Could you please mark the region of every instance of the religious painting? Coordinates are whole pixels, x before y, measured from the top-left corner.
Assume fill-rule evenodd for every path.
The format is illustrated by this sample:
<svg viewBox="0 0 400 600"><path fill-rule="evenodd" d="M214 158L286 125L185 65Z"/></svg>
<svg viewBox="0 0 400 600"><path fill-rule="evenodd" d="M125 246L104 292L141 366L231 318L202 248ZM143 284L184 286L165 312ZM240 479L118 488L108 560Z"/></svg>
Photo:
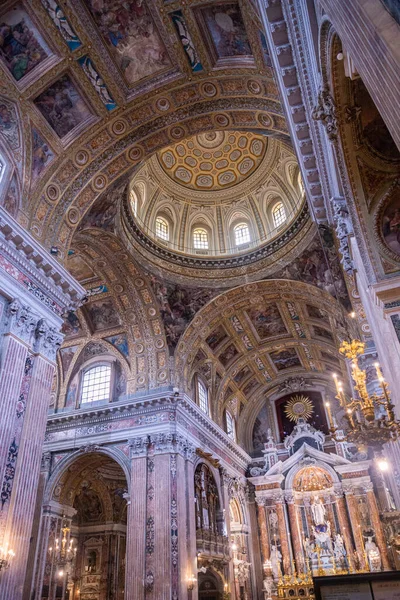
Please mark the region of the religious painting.
<svg viewBox="0 0 400 600"><path fill-rule="evenodd" d="M95 522L99 521L103 516L103 507L99 496L95 490L91 490L88 483L88 487L82 489L80 493L75 496L73 506L76 510L77 519L79 524Z"/></svg>
<svg viewBox="0 0 400 600"><path fill-rule="evenodd" d="M239 353L235 345L234 344L230 344L227 348L223 350L219 357L220 362L225 366L233 360Z"/></svg>
<svg viewBox="0 0 400 600"><path fill-rule="evenodd" d="M71 346L69 347L60 349L60 354L63 370L64 377L66 373L67 373L73 358L77 352L78 346Z"/></svg>
<svg viewBox="0 0 400 600"><path fill-rule="evenodd" d="M17 213L18 207L18 187L16 175L14 174L11 180L7 190L6 194L2 203L5 209L11 216L15 217Z"/></svg>
<svg viewBox="0 0 400 600"><path fill-rule="evenodd" d="M0 16L0 60L6 67L16 81L20 80L31 71L45 59L49 56L50 52L42 37L33 23L29 15L20 3Z"/></svg>
<svg viewBox="0 0 400 600"><path fill-rule="evenodd" d="M278 371L284 370L298 366L301 366L301 363L295 348L290 348L281 351L271 352L270 355L271 359L275 366Z"/></svg>
<svg viewBox="0 0 400 600"><path fill-rule="evenodd" d="M207 337L206 342L212 350L214 350L228 337L226 332L222 325L221 325L215 330Z"/></svg>
<svg viewBox="0 0 400 600"><path fill-rule="evenodd" d="M398 195L388 204L383 213L382 222L382 235L385 243L393 253L400 257L400 190L398 190Z"/></svg>
<svg viewBox="0 0 400 600"><path fill-rule="evenodd" d="M42 3L52 21L71 51L73 51L80 47L82 44L79 38L76 34L71 24L65 15L57 0L41 0Z"/></svg>
<svg viewBox="0 0 400 600"><path fill-rule="evenodd" d="M351 82L354 96L354 105L359 107L358 118L358 122L361 132L361 138L372 152L391 160L395 159L400 160L400 154L394 141L372 98L371 97L361 78L357 78Z"/></svg>
<svg viewBox="0 0 400 600"><path fill-rule="evenodd" d="M129 86L144 78L151 76L160 71L171 66L167 51L148 8L143 0L128 0L122 4L119 0L84 0L108 47L110 52L124 76Z"/></svg>
<svg viewBox="0 0 400 600"><path fill-rule="evenodd" d="M340 301L347 311L352 310L351 304L344 279L331 228L324 225L319 225L321 236L316 236L303 253L296 259L279 271L273 274L275 279L285 279L301 281L314 285L327 292Z"/></svg>
<svg viewBox="0 0 400 600"><path fill-rule="evenodd" d="M246 366L236 373L236 374L233 378L234 381L239 385L252 373L251 369L247 366Z"/></svg>
<svg viewBox="0 0 400 600"><path fill-rule="evenodd" d="M95 277L95 273L82 257L78 255L73 255L68 258L66 263L66 267L71 274L74 278L81 282L82 281L93 278Z"/></svg>
<svg viewBox="0 0 400 600"><path fill-rule="evenodd" d="M247 383L243 389L243 393L246 397L250 395L255 389L259 384L259 382L255 379L253 378Z"/></svg>
<svg viewBox="0 0 400 600"><path fill-rule="evenodd" d="M196 48L182 12L181 10L171 12L171 17L188 59L193 72L199 72L203 70L203 68Z"/></svg>
<svg viewBox="0 0 400 600"><path fill-rule="evenodd" d="M55 156L53 152L48 144L39 133L36 129L32 129L32 180L35 181L42 173L45 169L51 162Z"/></svg>
<svg viewBox="0 0 400 600"><path fill-rule="evenodd" d="M75 337L84 334L78 317L74 311L68 311L63 323L61 331L66 337Z"/></svg>
<svg viewBox="0 0 400 600"><path fill-rule="evenodd" d="M112 187L96 201L88 213L83 218L78 227L78 231L91 228L100 228L106 231L113 231L114 220L120 198L126 194L126 185L124 184Z"/></svg>
<svg viewBox="0 0 400 600"><path fill-rule="evenodd" d="M59 137L62 138L84 122L91 116L91 112L82 97L69 75L65 74L50 86L35 99L35 104L43 116Z"/></svg>
<svg viewBox="0 0 400 600"><path fill-rule="evenodd" d="M186 286L167 284L149 273L150 281L157 300L163 322L168 345L171 350L175 348L181 336L190 322L198 311L208 302L219 293L218 289L191 288Z"/></svg>
<svg viewBox="0 0 400 600"><path fill-rule="evenodd" d="M108 329L119 326L121 323L120 316L116 310L112 298L107 298L103 300L98 300L90 303L85 306L85 309L89 317L93 330L96 331Z"/></svg>
<svg viewBox="0 0 400 600"><path fill-rule="evenodd" d="M106 338L104 338L119 350L123 356L128 357L129 355L129 349L128 342L127 338L125 334L121 334L119 335L111 336Z"/></svg>
<svg viewBox="0 0 400 600"><path fill-rule="evenodd" d="M212 54L216 62L221 63L232 62L232 60L238 59L242 62L254 61L250 44L239 5L235 3L214 4L214 3L200 9L198 13L210 45Z"/></svg>
<svg viewBox="0 0 400 600"><path fill-rule="evenodd" d="M279 441L283 442L284 438L291 434L298 421L299 417L304 418L305 421L317 429L322 431L328 435L328 426L326 418L322 396L319 392L299 392L299 393L286 395L278 399L275 404L280 437Z"/></svg>
<svg viewBox="0 0 400 600"><path fill-rule="evenodd" d="M324 328L314 325L313 327L314 331L314 334L320 337L324 338L329 341L333 341L333 337L331 333L331 332Z"/></svg>
<svg viewBox="0 0 400 600"><path fill-rule="evenodd" d="M276 304L263 307L256 307L246 311L260 339L265 339L274 336L286 334L287 332L285 325Z"/></svg>
<svg viewBox="0 0 400 600"><path fill-rule="evenodd" d="M4 97L0 97L0 133L13 151L20 147L20 140L18 124L18 117L15 105Z"/></svg>
<svg viewBox="0 0 400 600"><path fill-rule="evenodd" d="M268 441L268 437L267 433L271 425L270 421L268 417L268 408L264 405L260 411L256 419L254 424L252 437L253 449L252 455L261 456L264 448L264 444Z"/></svg>

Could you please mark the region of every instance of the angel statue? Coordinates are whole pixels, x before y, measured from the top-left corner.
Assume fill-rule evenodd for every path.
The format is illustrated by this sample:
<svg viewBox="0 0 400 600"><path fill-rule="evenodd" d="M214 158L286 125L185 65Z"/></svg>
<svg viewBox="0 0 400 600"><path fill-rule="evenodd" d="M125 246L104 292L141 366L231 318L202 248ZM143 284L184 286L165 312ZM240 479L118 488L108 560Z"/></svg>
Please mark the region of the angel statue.
<svg viewBox="0 0 400 600"><path fill-rule="evenodd" d="M282 575L281 567L282 555L280 551L276 545L272 545L274 546L271 546L271 552L270 557L272 573L273 573L274 579L279 579Z"/></svg>
<svg viewBox="0 0 400 600"><path fill-rule="evenodd" d="M371 537L369 536L365 545L365 551L367 555L370 571L381 571L381 557L379 549Z"/></svg>

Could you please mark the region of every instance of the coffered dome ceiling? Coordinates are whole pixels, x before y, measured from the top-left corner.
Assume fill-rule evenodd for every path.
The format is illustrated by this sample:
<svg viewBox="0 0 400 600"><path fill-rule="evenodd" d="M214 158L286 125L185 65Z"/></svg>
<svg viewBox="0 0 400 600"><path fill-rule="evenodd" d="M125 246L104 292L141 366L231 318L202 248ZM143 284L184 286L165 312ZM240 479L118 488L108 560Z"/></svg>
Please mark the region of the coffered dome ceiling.
<svg viewBox="0 0 400 600"><path fill-rule="evenodd" d="M266 151L268 138L248 132L237 132L211 131L194 136L184 141L173 145L158 153L158 159L166 174L178 183L190 189L206 191L225 189L230 188L245 179L257 169L261 163Z"/></svg>

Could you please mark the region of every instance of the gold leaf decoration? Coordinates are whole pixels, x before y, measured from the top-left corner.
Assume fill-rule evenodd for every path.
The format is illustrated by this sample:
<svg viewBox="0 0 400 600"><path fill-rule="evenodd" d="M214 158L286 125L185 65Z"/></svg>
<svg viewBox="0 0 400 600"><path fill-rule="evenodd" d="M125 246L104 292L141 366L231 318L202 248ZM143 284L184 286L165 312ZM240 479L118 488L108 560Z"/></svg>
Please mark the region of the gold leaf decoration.
<svg viewBox="0 0 400 600"><path fill-rule="evenodd" d="M289 420L296 423L301 418L307 421L312 415L314 411L314 407L312 402L307 396L301 395L294 395L285 405L284 410L285 414Z"/></svg>

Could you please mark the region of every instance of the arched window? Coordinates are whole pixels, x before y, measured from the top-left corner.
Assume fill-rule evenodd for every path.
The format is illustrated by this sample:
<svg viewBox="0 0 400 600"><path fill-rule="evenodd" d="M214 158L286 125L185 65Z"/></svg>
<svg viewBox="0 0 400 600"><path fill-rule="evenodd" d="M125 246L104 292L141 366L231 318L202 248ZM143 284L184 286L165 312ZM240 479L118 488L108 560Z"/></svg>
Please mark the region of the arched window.
<svg viewBox="0 0 400 600"><path fill-rule="evenodd" d="M108 401L110 397L111 369L111 365L97 365L90 368L84 373L82 383L81 400L81 404L99 401Z"/></svg>
<svg viewBox="0 0 400 600"><path fill-rule="evenodd" d="M167 221L163 218L161 217L157 217L156 220L156 236L166 241L170 240L169 239L169 225Z"/></svg>
<svg viewBox="0 0 400 600"><path fill-rule="evenodd" d="M286 220L286 214L284 206L282 202L278 202L274 207L272 211L272 214L275 228L276 227L280 227Z"/></svg>
<svg viewBox="0 0 400 600"><path fill-rule="evenodd" d="M196 228L193 232L193 240L194 248L197 249L208 249L209 246L208 241L208 234L206 230L202 228Z"/></svg>
<svg viewBox="0 0 400 600"><path fill-rule="evenodd" d="M222 524L221 519L218 490L213 476L209 468L205 464L201 464L196 468L195 475L195 497L196 501L195 505L196 515L196 529L208 530L215 534L221 533L220 529Z"/></svg>
<svg viewBox="0 0 400 600"><path fill-rule="evenodd" d="M226 432L229 437L235 441L236 441L235 421L233 417L229 411L226 411Z"/></svg>
<svg viewBox="0 0 400 600"><path fill-rule="evenodd" d="M130 199L131 209L134 215L136 215L138 206L137 205L137 198L136 194L134 190L131 190L130 193Z"/></svg>
<svg viewBox="0 0 400 600"><path fill-rule="evenodd" d="M248 225L245 223L240 223L234 227L234 230L235 242L237 246L251 242L250 241L250 233Z"/></svg>
<svg viewBox="0 0 400 600"><path fill-rule="evenodd" d="M200 379L197 380L197 381L198 403L201 410L208 415L209 411L208 395L208 391L207 389Z"/></svg>

